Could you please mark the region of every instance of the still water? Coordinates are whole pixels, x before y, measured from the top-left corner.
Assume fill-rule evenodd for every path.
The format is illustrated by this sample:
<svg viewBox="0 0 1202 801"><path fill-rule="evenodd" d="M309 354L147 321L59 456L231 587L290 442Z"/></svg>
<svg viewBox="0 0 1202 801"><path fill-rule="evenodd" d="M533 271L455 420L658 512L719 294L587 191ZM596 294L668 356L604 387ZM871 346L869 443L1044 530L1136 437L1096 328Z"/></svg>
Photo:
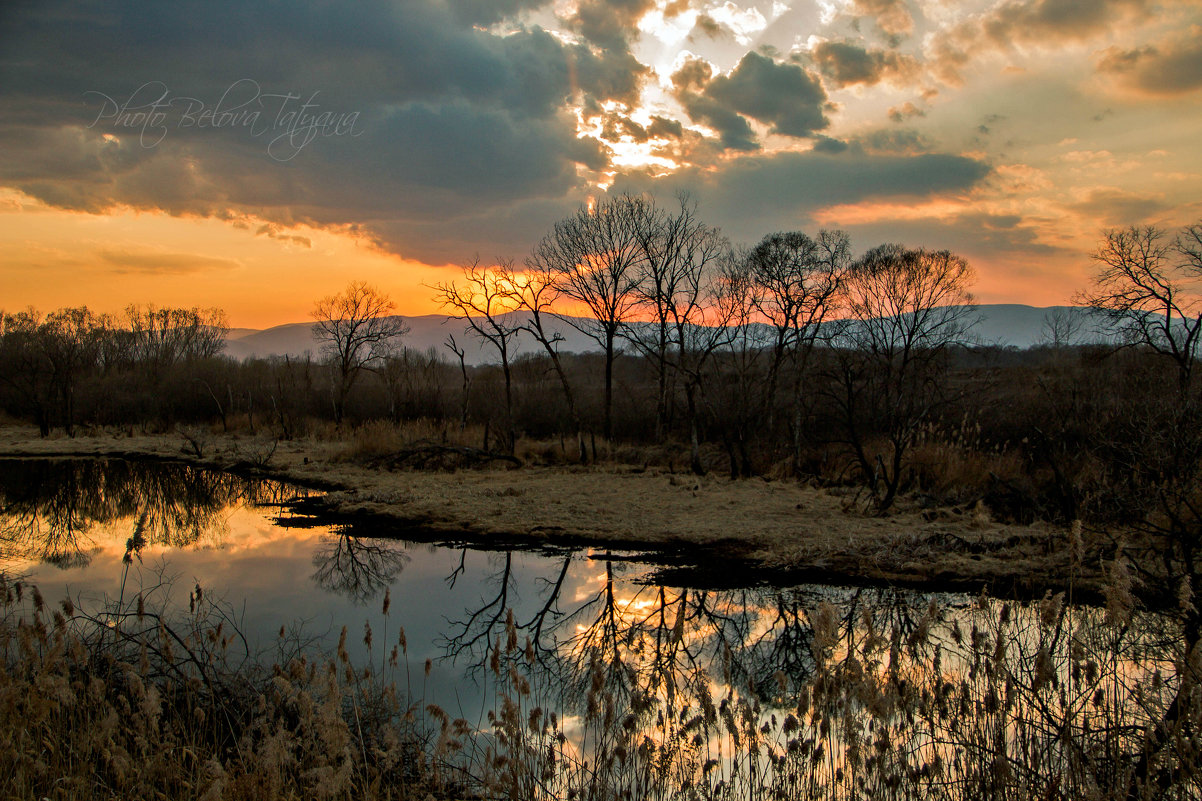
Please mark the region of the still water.
<svg viewBox="0 0 1202 801"><path fill-rule="evenodd" d="M142 595L150 606L186 607L196 586L228 608L256 655L271 659L282 627L287 638L330 651L346 626L347 648L357 662L369 658L364 633L370 626L375 659L390 650L403 630L411 675L420 675L422 693L464 718L479 719L481 671L510 618L523 644L528 640L541 659L561 660L593 648L624 651L632 658L662 659L671 644L672 662L686 666L736 654L741 678L766 688L779 672L802 681L808 668L811 634L805 611L828 599L854 611L857 603L888 610L905 624L928 605L925 595L819 586L709 590L656 584L656 566L633 555L601 550L491 551L479 547L409 542L402 526L391 536L361 536L353 526L326 526L293 509L310 491L272 481L253 480L173 463L114 460L0 459L0 568L10 576L27 578L53 603L68 595L83 609ZM946 595L945 600L960 606L965 600Z"/></svg>
<svg viewBox="0 0 1202 801"><path fill-rule="evenodd" d="M302 512L306 489L163 462L0 459L0 572L36 583L51 603L69 595L77 608L100 608L141 596L151 609L188 611L198 589L219 603L245 637L245 657L269 664L301 648L330 654L343 636L352 661L396 677L408 699L438 707L481 732L508 715L508 734L489 741L511 749L505 771L524 758L555 793L605 779L627 797L673 796L703 786L707 796L861 798L970 798L1010 786L1026 797L1045 797L1045 789L1127 788L1142 738L1177 693L1180 635L1171 619L1075 606L1052 594L1031 605L891 589L818 586L718 588L660 583L652 557L590 549L535 551L415 542L416 532L326 524ZM1192 779L1177 797L1198 797ZM563 749L571 750L574 770L564 770ZM559 715L548 730L546 711Z"/></svg>

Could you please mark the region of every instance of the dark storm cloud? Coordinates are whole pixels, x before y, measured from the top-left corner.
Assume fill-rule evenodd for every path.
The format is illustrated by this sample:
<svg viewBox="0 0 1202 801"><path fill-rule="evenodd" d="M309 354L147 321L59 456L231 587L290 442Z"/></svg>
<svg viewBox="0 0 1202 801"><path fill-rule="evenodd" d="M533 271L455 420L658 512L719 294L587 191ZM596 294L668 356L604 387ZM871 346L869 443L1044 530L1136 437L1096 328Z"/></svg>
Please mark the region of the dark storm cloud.
<svg viewBox="0 0 1202 801"><path fill-rule="evenodd" d="M1065 43L1086 41L1110 30L1125 20L1146 16L1152 0L1010 0L983 14L969 19L953 28L939 33L933 38L928 49L931 67L941 79L951 83L959 83L961 70L974 52L986 49L1004 50L1017 44L1054 48Z"/></svg>
<svg viewBox="0 0 1202 801"><path fill-rule="evenodd" d="M874 155L852 145L840 153L818 152L747 156L738 159L717 173L693 168L658 179L634 176L618 179L613 190L650 191L665 197L680 189L692 190L702 201L705 217L726 222L727 233L738 240L753 241L768 231L805 225L816 210L835 205L879 199L921 197L967 190L982 181L990 172L988 165L970 158L945 154L903 155Z"/></svg>
<svg viewBox="0 0 1202 801"><path fill-rule="evenodd" d="M840 88L858 84L869 86L885 81L901 85L911 82L920 70L917 60L908 55L888 50L869 49L849 42L828 41L820 43L813 48L811 55L820 72Z"/></svg>
<svg viewBox="0 0 1202 801"><path fill-rule="evenodd" d="M694 59L686 62L672 76L677 98L691 118L715 129L725 148L737 150L757 150L758 144L747 117L768 125L771 132L797 137L810 137L830 124L824 113L827 96L817 78L796 64L777 62L766 56L753 52L746 54L730 74L714 76L707 62Z"/></svg>
<svg viewBox="0 0 1202 801"><path fill-rule="evenodd" d="M1112 48L1106 51L1098 63L1099 71L1116 76L1129 87L1149 95L1169 95L1184 94L1202 88L1202 26L1193 26L1186 34L1158 43L1131 50Z"/></svg>
<svg viewBox="0 0 1202 801"><path fill-rule="evenodd" d="M254 214L273 224L309 223L340 226L370 220L373 227L391 219L393 231L438 216L449 221L471 218L482 203L524 205L540 199L568 203L584 190L576 168L604 169L606 153L595 140L577 138L575 117L565 106L573 98L595 106L606 100L633 103L647 70L624 48L609 50L564 42L536 27L499 35L477 28L545 3L532 0L407 0L401 4L377 1L344 6L278 6L229 2L32 4L8 11L0 36L0 180L55 206L95 212L121 205L198 215ZM337 135L278 140L274 119L284 102L269 96L292 93L292 108L312 99L318 110L357 118ZM115 111L145 85L168 101L166 122L150 127L123 124ZM210 109L223 103L261 111L257 135L251 125L182 125L192 100ZM385 237L388 246L408 256L428 259L445 253L450 243ZM631 21L635 5L617 4L618 25Z"/></svg>

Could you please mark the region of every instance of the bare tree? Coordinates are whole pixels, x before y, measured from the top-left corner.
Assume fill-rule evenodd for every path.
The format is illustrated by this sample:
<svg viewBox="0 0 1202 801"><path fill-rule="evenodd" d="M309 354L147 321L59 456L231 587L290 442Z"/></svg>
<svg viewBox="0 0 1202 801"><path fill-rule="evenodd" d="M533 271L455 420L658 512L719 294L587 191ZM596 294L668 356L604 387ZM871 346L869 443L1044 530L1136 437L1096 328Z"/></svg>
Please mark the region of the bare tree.
<svg viewBox="0 0 1202 801"><path fill-rule="evenodd" d="M751 297L757 314L770 325L773 331L764 400L763 416L766 430L772 432L778 386L783 368L788 365L792 367L793 383L790 400L794 469L799 471L804 411L804 389L809 358L823 329L822 324L838 306L840 288L851 261L849 236L844 232L821 230L816 240L801 232L776 233L768 235L747 254L749 274L755 290Z"/></svg>
<svg viewBox="0 0 1202 801"><path fill-rule="evenodd" d="M633 345L653 362L657 377L656 419L656 441L662 441L666 433L672 378L681 372L686 354L685 339L694 333L692 328L703 313L702 302L708 280L718 259L730 247L719 232L702 222L697 215L697 203L689 194L683 192L677 196L678 208L671 214L649 203L644 205L640 213L632 215L636 236L642 255L639 265L639 278L635 291L639 305L653 315L652 324L627 326L626 336ZM690 423L695 422L695 397L690 395ZM686 388L686 394L695 393L696 385Z"/></svg>
<svg viewBox="0 0 1202 801"><path fill-rule="evenodd" d="M8 388L18 400L18 408L32 414L42 437L47 437L51 429L53 399L52 368L40 343L39 333L43 320L41 313L31 308L26 311L13 314L0 314L0 384Z"/></svg>
<svg viewBox="0 0 1202 801"><path fill-rule="evenodd" d="M891 506L902 483L904 460L921 427L945 399L946 358L949 347L966 341L977 314L970 288L974 273L966 260L949 252L908 249L898 245L882 245L869 252L846 273L846 302L850 317L843 323L839 341L836 401L840 408L845 442L849 445L864 480L882 513ZM885 441L884 453L874 453L871 439L875 434Z"/></svg>
<svg viewBox="0 0 1202 801"><path fill-rule="evenodd" d="M229 327L225 312L217 308L178 308L158 307L151 305L129 305L125 311L129 327L133 359L159 370L182 361L209 358L218 354L223 350Z"/></svg>
<svg viewBox="0 0 1202 801"><path fill-rule="evenodd" d="M511 359L517 345L515 338L521 328L520 324L508 314L514 308L513 289L506 278L512 271L512 264L506 263L487 268L481 267L478 259L463 268L463 281L437 284L435 299L451 313L452 318L462 320L466 323L468 331L482 342L487 343L496 351L504 378L505 420L506 433L505 452L513 454L516 436L514 427Z"/></svg>
<svg viewBox="0 0 1202 801"><path fill-rule="evenodd" d="M584 434L584 428L572 388L559 353L559 345L563 340L562 334L550 327L550 321L560 317L551 309L558 296L558 290L554 274L528 260L527 270L520 272L509 269L504 273L504 282L510 288L512 299L517 308L529 313L528 319L522 326L543 348L551 362L562 389L570 420L576 433L580 463L588 462Z"/></svg>
<svg viewBox="0 0 1202 801"><path fill-rule="evenodd" d="M1037 345L1054 349L1061 349L1081 343L1084 321L1081 316L1075 313L1073 309L1058 307L1045 314L1042 323Z"/></svg>
<svg viewBox="0 0 1202 801"><path fill-rule="evenodd" d="M458 361L462 380L460 398L460 432L466 429L469 411L470 395L472 381L465 359L466 353L464 348L457 343L454 335L449 335L443 344L456 355Z"/></svg>
<svg viewBox="0 0 1202 801"><path fill-rule="evenodd" d="M1076 301L1097 311L1127 343L1148 348L1171 359L1177 367L1180 388L1184 391L1189 385L1202 337L1202 221L1185 228L1171 239L1168 232L1155 226L1133 227L1106 232L1103 244L1092 257L1101 266L1092 289L1079 295Z"/></svg>
<svg viewBox="0 0 1202 801"><path fill-rule="evenodd" d="M605 355L604 436L612 438L613 366L622 328L637 303L635 289L639 280L639 265L644 256L638 239L637 220L651 212L651 206L644 198L626 195L599 201L591 207L581 207L575 214L556 223L553 230L536 247L530 258L531 266L554 276L560 295L585 307L591 316L583 319L564 317L568 322L598 343Z"/></svg>
<svg viewBox="0 0 1202 801"><path fill-rule="evenodd" d="M323 298L317 302L312 312L316 322L312 329L314 337L323 344L323 350L335 366L338 376L334 394L334 410L336 422L341 422L344 416L346 399L360 372L373 369L387 355L394 342L409 331L400 318L389 315L396 306L389 297L363 282L352 282L344 293Z"/></svg>
<svg viewBox="0 0 1202 801"><path fill-rule="evenodd" d="M61 308L48 315L38 329L38 341L51 370L51 384L58 402L59 419L67 434L73 437L75 432L75 396L78 383L87 372L95 370L106 336L112 325L107 316L94 314L87 307Z"/></svg>
<svg viewBox="0 0 1202 801"><path fill-rule="evenodd" d="M657 440L663 438L668 409L670 379L679 379L685 396L686 425L689 431L691 468L697 475L704 472L700 456L699 403L704 371L711 356L729 338L727 307L718 301L722 286L718 273L720 265L730 256L730 243L716 230L698 220L695 202L686 194L678 195L679 207L675 213L645 214L636 219L638 236L643 251L642 276L637 292L644 306L655 314L653 325L643 329L646 336L629 336L655 363L657 370Z"/></svg>

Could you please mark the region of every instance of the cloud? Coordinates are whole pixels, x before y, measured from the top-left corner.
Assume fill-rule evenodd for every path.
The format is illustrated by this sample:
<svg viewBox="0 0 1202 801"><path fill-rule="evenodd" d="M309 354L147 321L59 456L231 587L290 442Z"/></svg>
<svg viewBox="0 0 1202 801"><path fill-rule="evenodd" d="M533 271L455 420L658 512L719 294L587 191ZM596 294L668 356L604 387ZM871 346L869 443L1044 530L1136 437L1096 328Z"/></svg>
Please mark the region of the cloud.
<svg viewBox="0 0 1202 801"><path fill-rule="evenodd" d="M451 225L476 217L482 204L530 209L546 202L571 205L586 189L584 175L607 168L607 151L597 139L579 138L572 104L636 103L648 70L627 50L606 50L565 40L537 27L509 26L495 33L478 27L546 4L529 0L507 0L496 7L481 0L369 0L347 9L305 5L279 15L272 7L224 0L145 6L60 1L17 7L0 31L0 100L6 109L0 125L0 181L56 207L97 213L119 206L222 218L243 213L283 229L299 223L330 227L362 225L383 233L381 241L412 259L443 259L456 248L454 240L434 241L388 233L421 229L435 216ZM357 115L353 131L315 138L283 159L267 145L282 132L276 118L282 92L293 94L292 108L313 98L314 111ZM155 87L168 104L161 125L124 125L114 111L144 85ZM181 124L191 102L210 110L226 101L262 110L258 126ZM613 8L635 14L637 3Z"/></svg>
<svg viewBox="0 0 1202 801"><path fill-rule="evenodd" d="M1053 49L1067 44L1084 42L1148 14L1151 0L1009 0L988 11L970 18L953 27L936 33L926 45L928 62L934 74L946 83L957 85L962 82L962 70L976 53L991 50L1006 50L1016 46L1032 46Z"/></svg>
<svg viewBox="0 0 1202 801"><path fill-rule="evenodd" d="M901 123L913 117L926 117L926 112L912 102L908 101L900 106L892 107L888 110L887 115L892 122Z"/></svg>
<svg viewBox="0 0 1202 801"><path fill-rule="evenodd" d="M744 9L729 0L711 8L699 15L695 24L697 30L712 38L728 35L741 45L749 45L757 35L767 27L768 21L760 11L753 7Z"/></svg>
<svg viewBox="0 0 1202 801"><path fill-rule="evenodd" d="M661 116L653 116L651 124L647 128L648 137L671 139L680 139L683 135L683 125L678 121L668 119Z"/></svg>
<svg viewBox="0 0 1202 801"><path fill-rule="evenodd" d="M754 52L745 54L729 75L712 75L712 67L698 58L686 61L672 77L677 97L691 118L716 129L725 148L739 150L752 150L758 147L754 134L746 118L751 118L769 127L770 132L795 137L809 137L830 126L825 111L827 96L818 79L798 65L778 62L766 56Z"/></svg>
<svg viewBox="0 0 1202 801"><path fill-rule="evenodd" d="M905 0L853 0L852 11L856 16L873 18L880 30L891 36L898 36L909 35L913 30L914 22Z"/></svg>
<svg viewBox="0 0 1202 801"><path fill-rule="evenodd" d="M1188 93L1202 88L1202 26L1194 25L1186 32L1157 43L1129 50L1113 47L1106 50L1096 65L1099 71L1116 77L1122 85L1145 94L1170 96Z"/></svg>
<svg viewBox="0 0 1202 801"><path fill-rule="evenodd" d="M967 191L982 182L990 173L990 167L981 161L961 156L934 153L918 155L871 154L858 147L850 147L839 153L823 152L760 154L743 156L723 165L720 169L690 168L659 178L638 175L620 176L611 191L651 191L663 197L682 189L693 191L702 203L702 211L707 218L723 220L728 234L743 241L757 241L767 230L794 229L809 222L819 210L834 205L889 198L921 198Z"/></svg>
<svg viewBox="0 0 1202 801"><path fill-rule="evenodd" d="M870 49L849 42L827 41L816 45L810 53L820 72L839 88L858 84L872 86L884 81L901 86L911 83L919 73L920 67L915 57L894 51Z"/></svg>
<svg viewBox="0 0 1202 801"><path fill-rule="evenodd" d="M919 132L912 129L878 129L858 137L855 141L868 152L875 153L895 154L899 153L910 154L917 154L929 152L934 149L934 142L928 137Z"/></svg>
<svg viewBox="0 0 1202 801"><path fill-rule="evenodd" d="M259 226L256 232L256 236L265 236L271 239L299 245L305 248L312 248L312 242L310 238L305 236L287 234L283 232L280 226L276 224L267 223Z"/></svg>
<svg viewBox="0 0 1202 801"><path fill-rule="evenodd" d="M538 9L548 4L551 0L446 0L458 19L470 25L492 25L526 11Z"/></svg>
<svg viewBox="0 0 1202 801"><path fill-rule="evenodd" d="M566 20L569 26L590 42L601 48L621 52L626 52L632 39L637 38L638 33L637 24L640 18L655 6L655 0L580 0L573 15Z"/></svg>
<svg viewBox="0 0 1202 801"><path fill-rule="evenodd" d="M235 260L185 253L122 249L103 248L97 251L97 256L101 262L118 273L163 274L190 274L209 271L234 269L243 266Z"/></svg>
<svg viewBox="0 0 1202 801"><path fill-rule="evenodd" d="M1089 218L1097 224L1108 226L1124 226L1144 222L1171 208L1162 196L1129 191L1114 187L1097 187L1087 191L1082 198L1076 202L1068 204L1068 208Z"/></svg>

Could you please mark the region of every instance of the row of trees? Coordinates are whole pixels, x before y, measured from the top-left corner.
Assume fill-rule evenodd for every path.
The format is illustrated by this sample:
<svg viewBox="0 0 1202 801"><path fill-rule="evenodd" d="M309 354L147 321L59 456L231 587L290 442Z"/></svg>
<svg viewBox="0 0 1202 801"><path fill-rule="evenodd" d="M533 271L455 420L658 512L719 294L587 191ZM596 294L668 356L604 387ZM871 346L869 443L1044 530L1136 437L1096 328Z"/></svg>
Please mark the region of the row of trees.
<svg viewBox="0 0 1202 801"><path fill-rule="evenodd" d="M770 234L753 248L737 248L698 217L695 203L685 195L669 210L642 196L620 195L597 203L556 224L519 270L511 263L467 265L461 280L436 286L438 300L494 352L505 380L505 416L513 443L512 342L523 331L539 342L559 381L572 425L580 432L585 427L558 350L560 338L546 322L560 309L580 310L579 316L560 317L594 341L604 356L603 435L613 437L614 365L623 345L643 357L655 380L655 441L668 437L673 419L682 417L694 469L700 473L703 407L723 406L722 437L738 455L740 474L753 472L749 453L761 432L777 433L778 415L789 432L795 466L799 468L815 396L824 392L843 413L835 435L851 447L862 472L877 478L885 507L897 492L905 451L944 389L940 367L950 347L967 342L972 322L971 267L950 252L885 245L854 261L848 236L842 231L821 231L815 239L801 232ZM886 460L869 454L865 416L886 432L891 448ZM828 345L822 376L810 369L816 345Z"/></svg>
<svg viewBox="0 0 1202 801"><path fill-rule="evenodd" d="M1051 320L1050 348L1021 355L973 345L972 269L952 253L885 244L854 259L848 236L838 231L775 233L752 247L735 247L698 217L696 205L686 196L667 209L644 197L622 195L580 210L551 229L520 269L512 263L467 265L461 279L434 287L438 298L495 357L492 364L471 367L462 341L447 338L458 364L403 348L405 328L387 297L362 283L316 303L314 334L324 345L325 360L284 358L236 363L219 357L226 322L219 310L134 308L115 319L82 308L0 315L0 403L11 414L72 432L79 423L137 425L161 430L180 422L212 420L296 437L312 420L421 419L486 426L484 447L512 453L520 436L572 439L574 458L587 459L596 439L673 448L682 443L696 472L727 466L733 477L777 470L863 484L882 511L906 488L932 488L914 449L975 427L972 447L1021 457L1034 485L1020 492L1041 497L1026 514L1072 518L1100 500L1071 476L1091 474L1082 453L1105 464L1152 463L1151 454L1119 453L1121 448L1152 447L1150 437L1122 431L1157 410L1156 431L1173 432L1188 421L1172 422L1197 396L1193 369L1200 332L1193 282L1199 275L1198 225L1174 236L1154 228L1111 232L1096 255L1102 272L1082 302L1106 314L1126 353L1098 360L1115 348L1069 349L1071 323ZM573 325L598 344L594 355L563 352L563 324ZM1148 372L1148 378L1128 389L1114 376ZM537 350L516 355L518 337L537 342ZM1146 393L1167 375L1174 392Z"/></svg>
<svg viewBox="0 0 1202 801"><path fill-rule="evenodd" d="M78 419L77 396L80 384L97 377L120 375L137 382L138 388L149 397L163 377L177 367L211 359L222 351L228 328L225 315L220 309L185 309L129 306L122 317L96 314L85 307L64 308L44 316L33 310L11 314L0 313L0 378L8 411L32 418L44 437L57 425L73 436Z"/></svg>

